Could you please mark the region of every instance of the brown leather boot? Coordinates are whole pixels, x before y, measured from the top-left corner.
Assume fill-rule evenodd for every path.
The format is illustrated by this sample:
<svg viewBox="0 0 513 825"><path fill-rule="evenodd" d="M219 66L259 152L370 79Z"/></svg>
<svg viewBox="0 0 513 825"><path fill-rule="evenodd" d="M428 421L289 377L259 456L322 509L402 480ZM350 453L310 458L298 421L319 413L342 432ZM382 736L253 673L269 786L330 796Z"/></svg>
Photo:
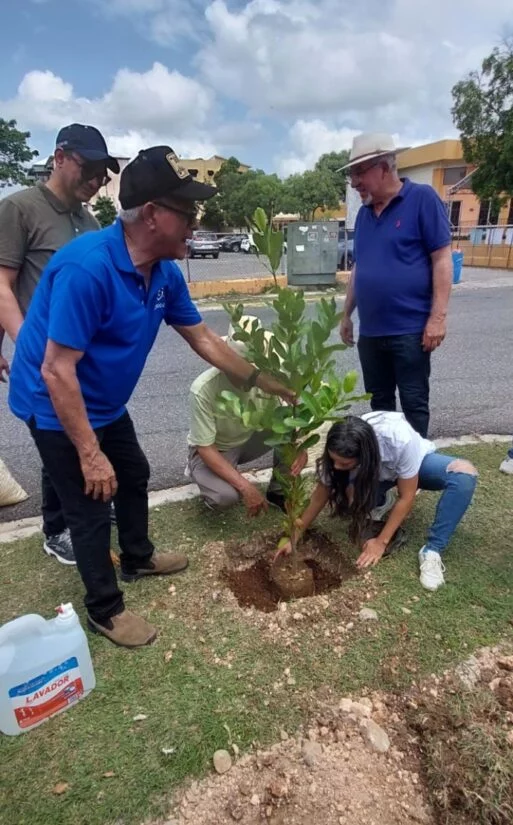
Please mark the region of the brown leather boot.
<svg viewBox="0 0 513 825"><path fill-rule="evenodd" d="M140 567L132 572L121 572L120 576L123 581L128 582L133 582L139 579L147 576L164 575L171 575L182 571L186 569L188 565L188 557L182 554L162 553L161 554L153 553L153 554L145 567Z"/></svg>
<svg viewBox="0 0 513 825"><path fill-rule="evenodd" d="M130 648L134 648L151 644L155 639L157 635L157 630L142 618L128 610L124 609L122 612L106 620L105 624L101 624L95 621L88 615L87 622L89 629L96 633L103 635L116 645Z"/></svg>

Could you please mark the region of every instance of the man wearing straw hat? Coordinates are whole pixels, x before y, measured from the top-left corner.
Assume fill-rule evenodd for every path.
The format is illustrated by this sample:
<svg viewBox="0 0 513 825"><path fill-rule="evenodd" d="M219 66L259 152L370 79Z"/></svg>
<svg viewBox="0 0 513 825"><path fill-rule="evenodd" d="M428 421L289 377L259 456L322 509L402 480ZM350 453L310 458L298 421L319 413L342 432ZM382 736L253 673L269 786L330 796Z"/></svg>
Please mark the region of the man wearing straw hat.
<svg viewBox="0 0 513 825"><path fill-rule="evenodd" d="M429 383L431 354L445 339L447 310L452 281L451 239L449 220L444 204L431 186L400 178L397 171L396 155L405 149L396 148L390 134L361 134L354 139L349 162L345 167L351 185L360 195L362 202L355 224L354 264L341 325L341 339L348 345L354 345L352 314L357 307L360 322L358 347L366 391L372 394L371 406L373 410L395 411L397 389L405 417L423 438L427 436L429 421Z"/></svg>

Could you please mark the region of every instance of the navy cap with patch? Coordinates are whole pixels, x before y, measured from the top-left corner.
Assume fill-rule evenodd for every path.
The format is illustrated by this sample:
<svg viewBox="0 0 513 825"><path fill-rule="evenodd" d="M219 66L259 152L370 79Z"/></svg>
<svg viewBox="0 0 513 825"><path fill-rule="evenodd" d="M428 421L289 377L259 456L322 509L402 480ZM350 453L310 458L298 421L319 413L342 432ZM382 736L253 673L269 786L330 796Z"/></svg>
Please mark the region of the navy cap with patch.
<svg viewBox="0 0 513 825"><path fill-rule="evenodd" d="M74 151L86 160L93 161L104 161L108 169L117 174L119 173L120 169L117 159L109 155L106 143L102 135L98 129L93 126L74 123L61 129L57 135L56 144L56 148L61 148L66 151Z"/></svg>
<svg viewBox="0 0 513 825"><path fill-rule="evenodd" d="M174 151L168 146L154 146L140 151L136 158L125 167L121 175L119 199L123 209L131 209L162 197L171 196L192 201L202 201L213 197L217 192L216 187L196 181L185 168L181 166L178 158Z"/></svg>

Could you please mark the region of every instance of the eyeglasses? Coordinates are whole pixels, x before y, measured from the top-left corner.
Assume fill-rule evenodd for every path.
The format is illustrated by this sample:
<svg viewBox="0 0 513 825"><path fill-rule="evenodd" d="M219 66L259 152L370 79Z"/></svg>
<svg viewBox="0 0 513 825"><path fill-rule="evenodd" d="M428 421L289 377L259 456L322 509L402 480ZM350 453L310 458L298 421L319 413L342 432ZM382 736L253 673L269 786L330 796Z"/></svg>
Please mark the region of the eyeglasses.
<svg viewBox="0 0 513 825"><path fill-rule="evenodd" d="M197 221L197 210L191 211L183 210L159 201L154 201L155 205L180 215L186 218L187 224L191 229L196 225Z"/></svg>
<svg viewBox="0 0 513 825"><path fill-rule="evenodd" d="M367 172L376 167L383 161L378 160L365 166L356 166L351 168L346 171L346 176L349 181L351 178L364 176Z"/></svg>
<svg viewBox="0 0 513 825"><path fill-rule="evenodd" d="M101 162L83 160L70 152L68 155L76 164L80 168L82 180L88 182L96 178L101 180L100 186L105 186L112 180L106 173L106 166Z"/></svg>

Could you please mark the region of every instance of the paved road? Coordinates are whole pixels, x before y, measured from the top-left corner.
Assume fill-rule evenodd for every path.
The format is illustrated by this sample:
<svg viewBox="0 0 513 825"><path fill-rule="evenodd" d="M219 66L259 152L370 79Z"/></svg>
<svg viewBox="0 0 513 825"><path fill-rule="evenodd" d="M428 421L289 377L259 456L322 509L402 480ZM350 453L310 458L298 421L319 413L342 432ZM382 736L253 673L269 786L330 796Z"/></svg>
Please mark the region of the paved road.
<svg viewBox="0 0 513 825"><path fill-rule="evenodd" d="M433 359L431 433L433 437L488 432L508 434L513 431L513 287L509 281L499 279L494 288L472 287L472 280L468 272L467 287L456 290L451 303L449 337ZM203 364L174 331L162 329L130 406L141 441L148 455L152 469L151 488L156 489L182 484L186 450L185 443L188 426L187 395L191 381L201 371ZM38 478L39 460L25 427L8 413L5 401L5 392L0 389L0 455L12 469L19 480L31 495L29 500L15 508L3 508L0 512L0 521L38 513L39 507ZM208 324L220 334L226 334L228 323L223 310L205 310L204 316ZM351 368L357 364L354 350L340 354L340 369ZM266 322L270 316L270 310L259 308L253 311Z"/></svg>
<svg viewBox="0 0 513 825"><path fill-rule="evenodd" d="M258 276L272 276L255 254L221 252L218 259L208 258L195 258L188 261L188 271L186 262L181 262L180 265L185 277L190 277L190 281L205 281L238 278L248 278ZM286 255L281 261L280 274L286 274Z"/></svg>

